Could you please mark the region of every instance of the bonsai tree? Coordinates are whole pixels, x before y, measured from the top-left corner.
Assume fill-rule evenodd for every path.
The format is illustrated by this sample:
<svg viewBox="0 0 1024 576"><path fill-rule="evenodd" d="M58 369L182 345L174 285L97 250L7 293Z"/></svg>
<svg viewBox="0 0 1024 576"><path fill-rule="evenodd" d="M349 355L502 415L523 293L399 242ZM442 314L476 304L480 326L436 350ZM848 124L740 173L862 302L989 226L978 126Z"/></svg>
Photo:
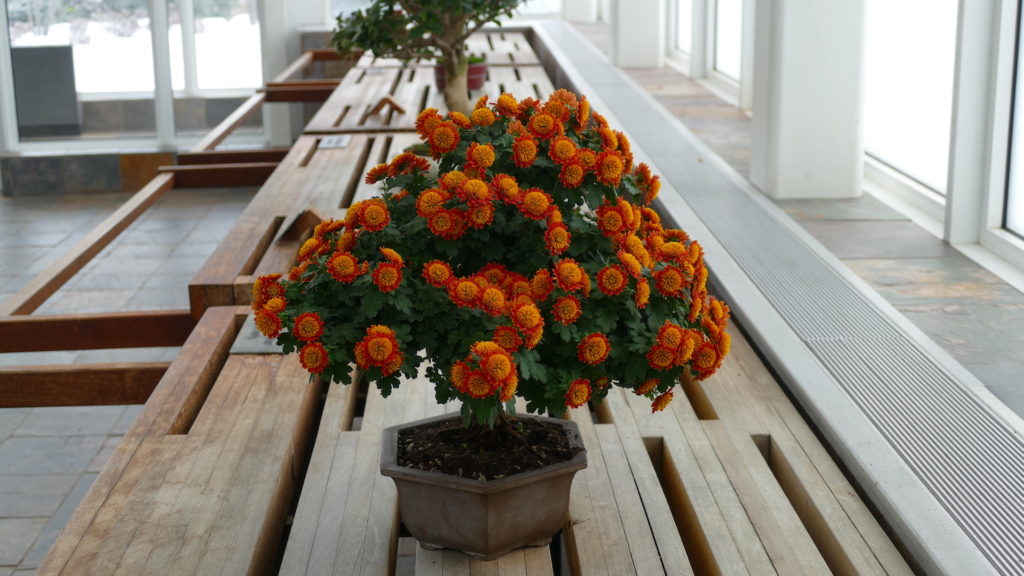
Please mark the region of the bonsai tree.
<svg viewBox="0 0 1024 576"><path fill-rule="evenodd" d="M345 54L354 49L370 50L378 57L396 58L406 62L418 58L435 58L444 67L447 82L443 92L446 105L450 111L469 113L470 104L467 87L468 55L465 44L468 37L490 22L497 24L499 16L510 16L522 0L433 0L428 2L413 0L377 0L365 10L357 10L347 17L339 14L332 43L340 53Z"/></svg>

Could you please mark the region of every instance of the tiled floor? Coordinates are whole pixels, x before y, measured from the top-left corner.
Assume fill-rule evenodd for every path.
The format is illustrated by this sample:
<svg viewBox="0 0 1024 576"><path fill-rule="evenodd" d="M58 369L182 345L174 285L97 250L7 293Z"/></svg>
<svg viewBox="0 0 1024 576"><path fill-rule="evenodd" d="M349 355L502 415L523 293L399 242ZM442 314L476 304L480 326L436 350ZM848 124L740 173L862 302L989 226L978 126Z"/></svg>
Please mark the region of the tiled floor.
<svg viewBox="0 0 1024 576"><path fill-rule="evenodd" d="M1024 294L871 195L866 194L859 198L846 200L788 200L775 202L898 310L962 364L1018 415L1024 415ZM751 140L751 118L670 66L657 69L630 69L626 73L743 176L749 176ZM608 54L611 46L610 32L606 25L576 24L577 28L597 47Z"/></svg>
<svg viewBox="0 0 1024 576"><path fill-rule="evenodd" d="M104 464L137 415L142 406L101 406L21 409L0 409L0 576L32 574ZM38 314L188 308L187 284L251 199L254 189L171 190L40 308ZM127 194L74 197L0 198L0 302L7 298L71 247L127 198ZM136 349L0 354L0 366L11 365L172 360L178 348L141 348Z"/></svg>

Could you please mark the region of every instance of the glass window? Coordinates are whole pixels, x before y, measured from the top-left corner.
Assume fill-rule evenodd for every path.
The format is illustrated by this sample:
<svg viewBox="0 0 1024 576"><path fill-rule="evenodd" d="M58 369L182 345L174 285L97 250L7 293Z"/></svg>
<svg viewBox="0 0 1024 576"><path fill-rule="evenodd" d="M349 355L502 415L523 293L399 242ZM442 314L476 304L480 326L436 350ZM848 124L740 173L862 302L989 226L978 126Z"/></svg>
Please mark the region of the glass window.
<svg viewBox="0 0 1024 576"><path fill-rule="evenodd" d="M675 48L679 51L686 54L690 54L692 50L692 24L693 0L678 0L676 6L676 17Z"/></svg>
<svg viewBox="0 0 1024 576"><path fill-rule="evenodd" d="M128 135L155 132L155 115L153 102L154 74L150 20L146 0L105 0L98 2L83 2L75 0L7 0L6 7L8 15L19 138Z"/></svg>
<svg viewBox="0 0 1024 576"><path fill-rule="evenodd" d="M738 82L741 74L743 10L743 0L716 0L715 5L715 40L714 69L720 73Z"/></svg>
<svg viewBox="0 0 1024 576"><path fill-rule="evenodd" d="M868 153L937 192L944 194L946 189L956 47L957 0L867 0L865 47L865 148Z"/></svg>
<svg viewBox="0 0 1024 576"><path fill-rule="evenodd" d="M1024 34L1018 33L1018 39L1016 73L1013 102L1013 111L1008 168L1007 192L1004 216L1004 228L1024 238L1024 71L1022 67L1024 55Z"/></svg>

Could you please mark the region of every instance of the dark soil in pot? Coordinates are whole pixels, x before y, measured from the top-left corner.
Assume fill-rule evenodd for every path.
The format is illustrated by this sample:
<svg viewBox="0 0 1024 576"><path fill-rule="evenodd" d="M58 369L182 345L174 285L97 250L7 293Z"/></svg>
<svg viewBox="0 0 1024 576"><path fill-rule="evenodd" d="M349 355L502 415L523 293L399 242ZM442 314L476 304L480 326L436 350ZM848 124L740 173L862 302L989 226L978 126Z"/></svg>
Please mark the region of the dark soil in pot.
<svg viewBox="0 0 1024 576"><path fill-rule="evenodd" d="M398 465L481 480L491 480L569 460L580 450L571 448L562 428L548 422L530 419L503 418L491 429L475 425L464 428L459 419L438 422L403 431L398 435Z"/></svg>

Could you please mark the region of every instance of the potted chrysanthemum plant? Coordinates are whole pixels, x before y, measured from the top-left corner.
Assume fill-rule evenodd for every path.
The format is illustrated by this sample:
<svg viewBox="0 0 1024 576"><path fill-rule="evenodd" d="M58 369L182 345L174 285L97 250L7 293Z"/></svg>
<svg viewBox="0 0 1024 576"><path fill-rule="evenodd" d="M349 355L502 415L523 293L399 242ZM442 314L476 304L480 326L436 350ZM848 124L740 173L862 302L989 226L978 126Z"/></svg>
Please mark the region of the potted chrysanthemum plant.
<svg viewBox="0 0 1024 576"><path fill-rule="evenodd" d="M572 472L584 466L578 445L550 425L569 409L600 401L614 385L650 399L653 412L665 409L680 378L707 379L729 351L728 306L709 296L702 248L683 231L665 228L651 205L661 185L647 165L634 163L628 139L591 110L586 100L561 89L542 102L503 94L493 102L481 97L470 115L424 110L416 127L437 164L434 172L426 159L406 152L368 171L366 181L381 184L381 196L351 206L343 221L322 222L298 252L298 263L286 279L265 276L255 284L253 305L258 327L320 378L349 383L352 364L385 395L423 368L440 402L461 401L461 415L429 428L412 425L415 449L407 450L409 429L384 441L382 470L398 482L403 522L422 543L450 546L487 557L549 537L564 523ZM525 493L526 503L511 504L513 511L548 501L559 501L542 529L516 538L485 536L486 544L458 542L455 532L478 538L485 528L465 519L446 529L435 511L421 517L406 507L437 499L419 491L461 471L455 482L487 502L510 486ZM568 478L561 479L561 500L536 488L522 489L523 478L547 474L526 468L568 460ZM463 452L427 449L425 439L432 434L451 438ZM524 400L528 412L556 417L540 421L516 414L516 398ZM541 523L532 512L525 523L531 530ZM513 524L492 513L490 524Z"/></svg>

